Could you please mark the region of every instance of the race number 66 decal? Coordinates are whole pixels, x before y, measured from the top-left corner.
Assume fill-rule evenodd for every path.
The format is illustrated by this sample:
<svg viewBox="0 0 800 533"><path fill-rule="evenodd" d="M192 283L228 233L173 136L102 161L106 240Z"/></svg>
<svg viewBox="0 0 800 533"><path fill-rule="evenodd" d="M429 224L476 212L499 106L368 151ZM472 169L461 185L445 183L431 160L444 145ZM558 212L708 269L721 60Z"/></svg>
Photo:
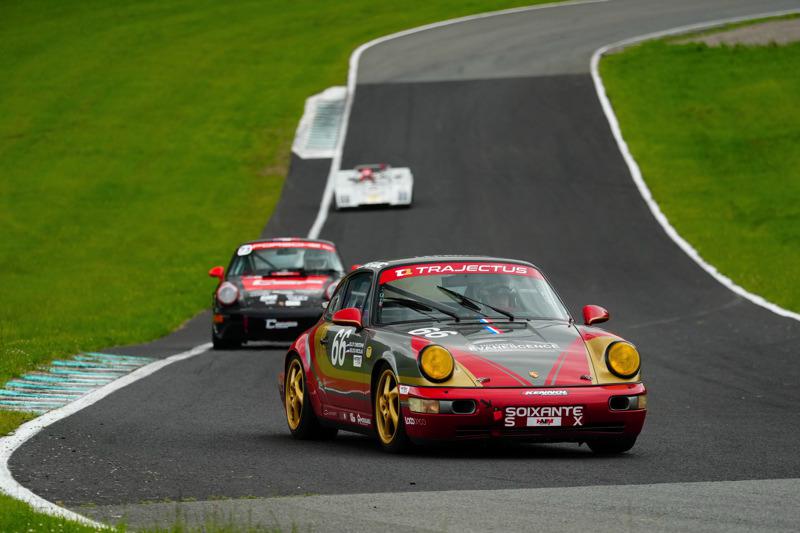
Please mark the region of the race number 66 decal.
<svg viewBox="0 0 800 533"><path fill-rule="evenodd" d="M442 330L437 327L426 327L412 330L407 333L414 335L422 336L428 338L441 338L457 334L457 332L448 330Z"/></svg>
<svg viewBox="0 0 800 533"><path fill-rule="evenodd" d="M330 352L331 362L334 366L339 366L343 364L345 360L347 342L347 338L352 334L353 330L349 329L344 329L337 332L333 340Z"/></svg>

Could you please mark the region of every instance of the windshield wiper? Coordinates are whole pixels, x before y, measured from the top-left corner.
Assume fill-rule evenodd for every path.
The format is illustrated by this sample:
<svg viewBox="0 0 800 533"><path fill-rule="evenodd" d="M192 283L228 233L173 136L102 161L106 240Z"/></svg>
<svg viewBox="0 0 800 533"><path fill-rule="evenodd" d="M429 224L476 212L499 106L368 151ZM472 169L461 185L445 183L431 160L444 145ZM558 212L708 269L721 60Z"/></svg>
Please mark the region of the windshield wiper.
<svg viewBox="0 0 800 533"><path fill-rule="evenodd" d="M453 318L457 322L461 320L457 313L440 305L436 302L417 294L389 285L383 285L384 290L390 290L412 301L423 304L434 310L438 311Z"/></svg>
<svg viewBox="0 0 800 533"><path fill-rule="evenodd" d="M481 305L490 309L507 317L513 322L515 319L512 313L500 309L488 304L454 291L441 286L437 286L437 289L454 298L464 306L474 310L482 314L480 310Z"/></svg>

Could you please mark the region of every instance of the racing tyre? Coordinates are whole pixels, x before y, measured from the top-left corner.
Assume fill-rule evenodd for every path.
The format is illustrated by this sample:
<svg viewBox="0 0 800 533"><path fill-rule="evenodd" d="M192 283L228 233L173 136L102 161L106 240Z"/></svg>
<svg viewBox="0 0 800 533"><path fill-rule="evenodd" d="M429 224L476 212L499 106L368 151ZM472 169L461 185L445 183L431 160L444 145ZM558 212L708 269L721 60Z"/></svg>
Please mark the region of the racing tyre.
<svg viewBox="0 0 800 533"><path fill-rule="evenodd" d="M214 350L231 350L240 348L242 343L238 340L228 339L221 337L216 334L212 327L212 344Z"/></svg>
<svg viewBox="0 0 800 533"><path fill-rule="evenodd" d="M587 444L594 453L604 455L612 455L624 453L630 450L635 445L636 437L621 437L587 442Z"/></svg>
<svg viewBox="0 0 800 533"><path fill-rule="evenodd" d="M338 429L322 427L313 411L306 387L304 370L299 356L293 354L290 359L286 369L284 387L284 401L287 423L293 437L301 440L320 439L331 439L335 437Z"/></svg>
<svg viewBox="0 0 800 533"><path fill-rule="evenodd" d="M400 410L399 387L397 377L391 368L386 367L380 372L374 392L374 402L373 400L375 427L378 439L383 449L391 453L401 453L410 449L410 442L405 432L404 423Z"/></svg>

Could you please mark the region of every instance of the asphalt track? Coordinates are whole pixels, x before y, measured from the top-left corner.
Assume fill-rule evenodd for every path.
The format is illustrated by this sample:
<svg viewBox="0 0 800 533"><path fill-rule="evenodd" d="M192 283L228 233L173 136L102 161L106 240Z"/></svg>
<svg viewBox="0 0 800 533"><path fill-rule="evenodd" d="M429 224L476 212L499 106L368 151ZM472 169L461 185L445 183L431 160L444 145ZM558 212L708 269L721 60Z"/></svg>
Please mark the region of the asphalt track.
<svg viewBox="0 0 800 533"><path fill-rule="evenodd" d="M589 58L596 48L622 39L682 25L800 6L800 0L654 1L615 0L483 19L410 35L369 49L362 58L342 167L375 160L414 168L415 204L411 210L370 210L330 214L321 236L337 242L346 262L433 253L476 253L529 259L544 268L576 316L584 303L602 304L613 312L609 328L636 342L643 354L645 379L650 391L650 412L642 436L631 454L603 459L573 445L434 448L399 458L383 454L365 437L345 434L332 442L295 442L289 438L275 386L283 350L258 348L204 354L169 367L44 430L15 453L10 466L17 480L41 496L90 513L83 505L131 504L162 500L442 491L786 479L800 477L798 401L800 323L777 316L730 292L685 256L656 223L631 180L600 107L589 74ZM328 162L295 160L278 207L264 235L304 235L315 217ZM146 345L116 349L118 353L164 357L208 341L209 316L203 313L170 337ZM768 499L771 481L754 492ZM779 496L796 502L796 489Z"/></svg>

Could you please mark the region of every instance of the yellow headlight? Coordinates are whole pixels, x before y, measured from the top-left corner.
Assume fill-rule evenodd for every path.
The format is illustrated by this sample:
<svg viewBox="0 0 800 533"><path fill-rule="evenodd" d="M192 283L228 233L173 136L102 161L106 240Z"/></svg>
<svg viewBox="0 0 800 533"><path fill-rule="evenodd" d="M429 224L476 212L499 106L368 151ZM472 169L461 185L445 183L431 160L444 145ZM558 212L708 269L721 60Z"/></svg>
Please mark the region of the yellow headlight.
<svg viewBox="0 0 800 533"><path fill-rule="evenodd" d="M445 381L452 375L454 368L454 360L449 351L442 347L437 345L432 345L425 348L421 353L419 359L419 365L422 372L425 377L432 381L437 382Z"/></svg>
<svg viewBox="0 0 800 533"><path fill-rule="evenodd" d="M639 371L640 365L640 357L638 352L634 346L626 342L616 342L608 346L606 353L606 363L610 371L619 377L626 379L633 377Z"/></svg>

